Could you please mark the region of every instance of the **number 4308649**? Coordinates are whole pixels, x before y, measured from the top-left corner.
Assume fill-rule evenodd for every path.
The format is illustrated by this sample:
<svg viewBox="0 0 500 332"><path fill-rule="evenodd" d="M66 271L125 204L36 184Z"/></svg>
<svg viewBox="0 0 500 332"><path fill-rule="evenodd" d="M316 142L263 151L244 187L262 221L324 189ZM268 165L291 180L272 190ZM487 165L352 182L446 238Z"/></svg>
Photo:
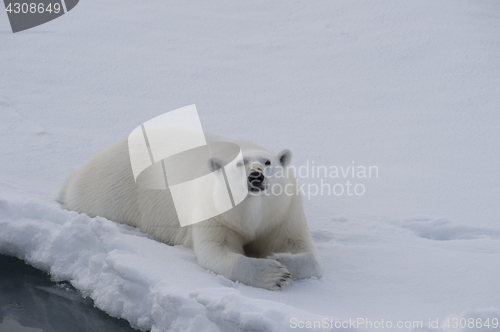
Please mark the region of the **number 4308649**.
<svg viewBox="0 0 500 332"><path fill-rule="evenodd" d="M6 10L9 14L14 12L15 14L22 13L26 14L27 13L42 13L46 12L53 13L59 13L61 9L61 5L58 3L54 4L50 3L45 7L43 3L15 3L9 3L7 7L6 6Z"/></svg>
<svg viewBox="0 0 500 332"><path fill-rule="evenodd" d="M490 327L495 329L499 326L499 322L497 318L490 319L488 317L485 322L480 318L475 319L473 318L452 318L450 323L449 317L443 324L444 327L450 328L457 328L459 327L463 329L468 328L479 328L483 327L490 328Z"/></svg>

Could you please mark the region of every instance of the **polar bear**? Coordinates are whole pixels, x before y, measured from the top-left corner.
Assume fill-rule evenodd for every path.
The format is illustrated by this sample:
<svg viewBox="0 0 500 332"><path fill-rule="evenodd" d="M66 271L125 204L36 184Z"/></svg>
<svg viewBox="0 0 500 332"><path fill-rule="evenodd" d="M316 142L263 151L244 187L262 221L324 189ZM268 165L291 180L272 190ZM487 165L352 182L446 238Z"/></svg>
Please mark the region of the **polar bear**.
<svg viewBox="0 0 500 332"><path fill-rule="evenodd" d="M199 265L234 281L270 290L282 290L288 285L291 277L298 278L321 277L322 269L318 253L308 228L296 177L288 166L292 156L290 150L286 149L276 154L249 141L233 141L242 149L243 163L248 179L248 195L240 204L230 210L205 221L185 227L180 226L173 201L169 190L154 190L141 188L135 183L132 172L127 139L123 139L109 148L95 155L83 166L71 174L61 189L60 202L64 208L86 214L92 217L99 216L121 223L136 227L168 245L183 245L193 249ZM229 142L226 138L205 132L207 142ZM220 161L214 157L205 167L218 168Z"/></svg>

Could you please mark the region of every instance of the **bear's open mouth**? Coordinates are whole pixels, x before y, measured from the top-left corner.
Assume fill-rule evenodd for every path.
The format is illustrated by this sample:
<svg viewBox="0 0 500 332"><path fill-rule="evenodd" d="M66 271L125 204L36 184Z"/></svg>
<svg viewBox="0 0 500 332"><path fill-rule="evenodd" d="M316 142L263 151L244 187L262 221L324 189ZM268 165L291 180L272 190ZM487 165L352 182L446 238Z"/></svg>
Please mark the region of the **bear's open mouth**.
<svg viewBox="0 0 500 332"><path fill-rule="evenodd" d="M263 173L259 170L254 170L249 174L248 179L248 190L251 192L259 192L263 190L265 190L265 177Z"/></svg>

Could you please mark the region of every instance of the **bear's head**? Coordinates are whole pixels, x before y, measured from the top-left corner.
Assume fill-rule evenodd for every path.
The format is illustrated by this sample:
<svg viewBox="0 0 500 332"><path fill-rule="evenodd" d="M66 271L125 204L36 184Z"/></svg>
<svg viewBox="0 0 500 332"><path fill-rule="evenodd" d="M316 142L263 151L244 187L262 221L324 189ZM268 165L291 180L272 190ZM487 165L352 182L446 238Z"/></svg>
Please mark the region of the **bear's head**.
<svg viewBox="0 0 500 332"><path fill-rule="evenodd" d="M253 149L243 151L243 160L238 162L236 165L237 168L244 167L247 179L247 184L249 195L258 196L265 194L269 196L278 193L282 193L284 188L289 182L289 176L287 167L291 161L292 153L289 149L285 149L278 153L274 154L264 150ZM213 171L228 163L218 158L209 158L209 168Z"/></svg>
<svg viewBox="0 0 500 332"><path fill-rule="evenodd" d="M248 190L251 195L257 196L265 193L270 194L274 194L278 192L282 192L283 188L287 183L287 167L291 160L292 154L290 150L285 149L275 155L266 151L256 150L244 151L243 156L243 165L239 165L239 167L245 167L247 178ZM272 189L277 186L281 186L281 190L274 190Z"/></svg>
<svg viewBox="0 0 500 332"><path fill-rule="evenodd" d="M232 178L242 175L240 184L248 193L238 205L220 215L218 221L237 229L240 234L245 234L251 237L256 234L258 227L268 228L281 221L291 202L298 194L296 190L296 180L293 172L288 166L292 157L291 151L286 149L276 154L257 147L242 146L242 155L228 171L227 177ZM210 170L217 170L229 162L216 158L210 158L209 163ZM217 184L225 188L226 183L222 182Z"/></svg>

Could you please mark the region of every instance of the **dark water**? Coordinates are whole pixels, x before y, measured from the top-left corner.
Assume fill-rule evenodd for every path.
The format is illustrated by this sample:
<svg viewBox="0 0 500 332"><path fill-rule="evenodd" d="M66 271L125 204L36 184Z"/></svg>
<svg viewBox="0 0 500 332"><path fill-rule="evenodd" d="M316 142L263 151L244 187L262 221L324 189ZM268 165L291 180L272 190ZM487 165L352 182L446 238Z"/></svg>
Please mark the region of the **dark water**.
<svg viewBox="0 0 500 332"><path fill-rule="evenodd" d="M10 256L0 255L0 332L63 332L82 331L137 332L125 320L115 319L98 309L94 307L92 300L83 298L77 290L67 283L54 283L47 274L26 264L21 260Z"/></svg>

